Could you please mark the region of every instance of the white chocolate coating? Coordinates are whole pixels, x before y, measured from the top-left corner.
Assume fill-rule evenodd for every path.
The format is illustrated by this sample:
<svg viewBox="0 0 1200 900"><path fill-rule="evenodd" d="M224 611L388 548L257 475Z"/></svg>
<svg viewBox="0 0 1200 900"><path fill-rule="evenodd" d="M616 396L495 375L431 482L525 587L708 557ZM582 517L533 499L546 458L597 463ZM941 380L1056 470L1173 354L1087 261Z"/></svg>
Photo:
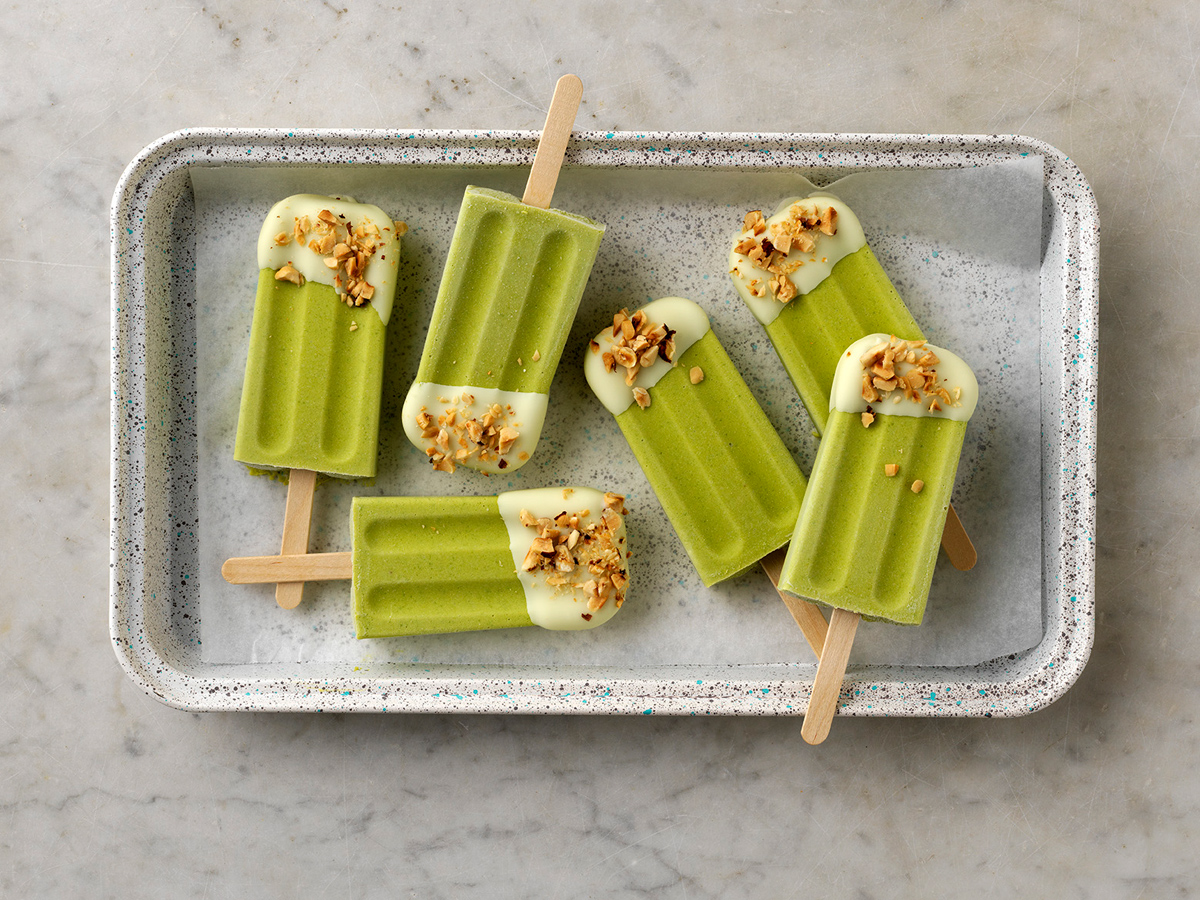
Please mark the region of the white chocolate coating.
<svg viewBox="0 0 1200 900"><path fill-rule="evenodd" d="M544 573L523 571L523 562L535 534L532 529L521 524L519 516L522 509L528 510L535 518L554 517L564 511L588 510L590 514L582 519L583 525L599 522L604 506L604 495L595 489L575 487L565 500L561 486L500 493L497 498L501 515L508 531L514 564L525 593L529 617L534 624L550 630L581 630L593 628L605 623L617 612L618 607L611 596L598 610L588 611L586 596L580 590L567 586L556 587L545 584ZM623 518L615 536L618 548L625 549L625 526ZM582 615L590 612L590 619Z"/></svg>
<svg viewBox="0 0 1200 900"><path fill-rule="evenodd" d="M465 392L474 398L470 409L480 414L494 403L507 410L512 408L512 414L507 417L506 423L517 429L519 435L503 459L505 466L500 465L501 459L480 460L473 454L457 464L488 473L511 472L523 465L536 448L544 422L548 403L548 394L510 391L466 385L447 385L429 382L415 382L406 397L402 413L403 428L410 441L417 447L424 448L429 444L417 422L418 415L425 410L436 419L449 407L460 408L459 400Z"/></svg>
<svg viewBox="0 0 1200 900"><path fill-rule="evenodd" d="M665 297L641 307L651 322L662 324L674 331L675 353L673 361L669 363L661 357L640 371L634 385L649 390L676 365L685 352L710 330L710 322L704 310L692 301L678 297ZM606 408L616 417L634 402L632 386L625 384L625 369L619 366L610 372L605 370L602 358L603 353L611 349L614 342L611 326L594 338L600 349L595 352L590 348L585 352L584 373L590 387Z"/></svg>
<svg viewBox="0 0 1200 900"><path fill-rule="evenodd" d="M978 386L976 378L970 366L954 353L931 344L924 345L940 359L939 363L931 368L935 370L941 383L952 392L957 388L961 391L957 405L947 406L937 411L929 411L927 404L902 398L897 403L888 398L869 404L863 397L861 356L876 345L889 340L890 335L878 333L865 336L854 343L842 354L836 367L830 401L830 409L853 413L864 413L869 405L875 414L939 418L965 422L971 418L978 401ZM907 364L897 362L896 369L901 375L910 368Z"/></svg>
<svg viewBox="0 0 1200 900"><path fill-rule="evenodd" d="M309 281L334 286L334 271L327 266L322 255L290 239L282 246L276 243L276 236L284 232L291 238L296 218L307 216L315 223L321 210L328 209L351 227L371 223L379 229L383 244L368 261L364 278L376 291L368 305L374 309L384 324L388 324L395 294L400 248L400 240L392 219L377 206L359 203L348 197L333 197L311 194L297 194L275 203L265 219L258 240L258 267L276 270L289 263Z"/></svg>
<svg viewBox="0 0 1200 900"><path fill-rule="evenodd" d="M806 198L794 197L783 200L767 222L767 227L784 219L792 205L816 199L820 204L834 207L837 212L836 234L832 235L815 234L815 247L807 253L795 246L787 255L788 262L803 262L801 266L788 276L797 289L798 296L789 302L797 302L799 296L811 291L831 273L837 262L866 245L866 239L860 221L849 207L830 193L816 192ZM777 300L765 289L765 281L771 275L754 266L748 257L731 248L729 259L729 270L734 286L754 315L764 325L770 324L782 311L786 304ZM756 296L750 282L756 279L760 282L757 289L763 296ZM733 238L732 244L735 248L744 235L744 231Z"/></svg>

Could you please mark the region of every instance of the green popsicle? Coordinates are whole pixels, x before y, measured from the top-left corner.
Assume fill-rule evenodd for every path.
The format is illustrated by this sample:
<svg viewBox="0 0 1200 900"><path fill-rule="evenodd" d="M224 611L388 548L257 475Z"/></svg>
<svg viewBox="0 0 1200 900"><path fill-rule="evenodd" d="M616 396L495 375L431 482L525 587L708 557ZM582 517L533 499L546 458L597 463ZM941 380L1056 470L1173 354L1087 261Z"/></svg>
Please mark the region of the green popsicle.
<svg viewBox="0 0 1200 900"><path fill-rule="evenodd" d="M828 193L817 192L806 198L795 197L784 200L768 220L755 210L748 213L730 252L729 273L736 290L765 328L819 434L826 429L829 396L839 352L864 334L880 332L915 341L925 337L868 245L859 219L845 203ZM954 567L964 570L972 568L978 556L956 513L949 508L942 541Z"/></svg>
<svg viewBox="0 0 1200 900"><path fill-rule="evenodd" d="M806 485L804 477L710 327L708 317L696 303L682 298L670 297L654 301L628 317L618 313L613 327L598 334L585 356L585 374L592 390L613 415L705 585L711 586L750 567L789 540Z"/></svg>
<svg viewBox="0 0 1200 900"><path fill-rule="evenodd" d="M385 334L394 296L400 248L396 225L379 207L318 195L294 195L275 205L264 221L258 244L259 275L234 452L235 459L257 468L311 470L353 479L375 475ZM366 256L361 272L358 259Z"/></svg>
<svg viewBox="0 0 1200 900"><path fill-rule="evenodd" d="M922 619L966 427L977 401L978 387L969 366L953 353L921 342L909 343L878 333L861 338L840 355L831 396L828 426L821 442L779 584L781 590L870 618L917 625ZM901 347L896 363L881 357L874 364L896 373L886 378L861 362L878 348Z"/></svg>
<svg viewBox="0 0 1200 900"><path fill-rule="evenodd" d="M471 186L466 189L417 375L404 403L403 424L410 441L428 454L435 467L452 472L459 464L487 472L512 471L527 461L537 444L546 410L549 388L597 252L605 227L585 218L552 209L539 209L502 192Z"/></svg>
<svg viewBox="0 0 1200 900"><path fill-rule="evenodd" d="M355 498L352 507L353 553L352 597L357 637L362 638L480 630L537 625L554 630L580 630L604 624L623 603L628 580L623 498L588 488L544 488L503 493L493 497L427 497Z"/></svg>
<svg viewBox="0 0 1200 900"><path fill-rule="evenodd" d="M922 341L908 342L880 333L862 337L839 356L830 397L830 415L778 584L780 591L820 602L833 608L801 734L808 743L822 743L829 731L858 622L861 617L914 625L922 621L966 426L977 404L978 388L973 371L956 355Z"/></svg>
<svg viewBox="0 0 1200 900"><path fill-rule="evenodd" d="M351 504L352 552L342 552L230 558L221 569L227 581L238 584L352 579L352 606L358 638L370 638L495 629L536 625L551 630L585 630L604 624L623 606L629 582L624 497L583 486L512 491L485 497L356 497Z"/></svg>

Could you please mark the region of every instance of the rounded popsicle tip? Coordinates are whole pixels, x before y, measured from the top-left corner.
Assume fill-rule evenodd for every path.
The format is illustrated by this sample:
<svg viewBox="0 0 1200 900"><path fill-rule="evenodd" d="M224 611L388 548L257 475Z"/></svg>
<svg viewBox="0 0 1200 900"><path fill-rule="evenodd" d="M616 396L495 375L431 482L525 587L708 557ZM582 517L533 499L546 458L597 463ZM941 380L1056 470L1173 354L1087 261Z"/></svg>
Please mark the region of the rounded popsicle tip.
<svg viewBox="0 0 1200 900"><path fill-rule="evenodd" d="M895 415L915 417L932 417L964 422L970 419L978 403L978 382L970 366L955 353L922 340L903 340L884 333L867 334L853 343L843 352L836 367L830 399L830 409L863 415L864 427L877 415Z"/></svg>
<svg viewBox="0 0 1200 900"><path fill-rule="evenodd" d="M764 326L773 322L789 302L811 291L832 273L837 263L866 245L865 234L857 217L845 203L827 192L816 192L806 197L791 197L782 201L770 218L764 218L761 210L750 210L743 218L741 231L734 235L729 256L729 274L735 289Z"/></svg>
<svg viewBox="0 0 1200 900"><path fill-rule="evenodd" d="M312 194L296 194L277 202L268 213L260 230L257 249L259 269L275 269L277 280L286 280L298 285L309 281L333 287L340 299L352 306L371 306L385 326L389 319L396 289L401 236L408 228L403 222L396 222L378 206L358 202L349 197Z"/></svg>
<svg viewBox="0 0 1200 900"><path fill-rule="evenodd" d="M411 386L403 405L402 422L406 435L413 445L424 452L435 469L453 474L460 466L491 474L514 472L528 461L538 444L548 405L548 395L544 393L513 391L469 385L449 385L418 381Z"/></svg>
<svg viewBox="0 0 1200 900"><path fill-rule="evenodd" d="M554 487L504 492L497 496L499 510L508 531L512 556L526 599L528 613L533 624L552 630L579 630L595 628L607 622L623 606L630 581L623 495L587 487Z"/></svg>
<svg viewBox="0 0 1200 900"><path fill-rule="evenodd" d="M699 305L686 298L666 297L652 302L631 314L623 309L614 314L612 326L604 329L590 343L584 362L585 378L596 396L615 417L636 403L644 409L652 403L653 387L676 365L683 354L710 330L709 317Z"/></svg>

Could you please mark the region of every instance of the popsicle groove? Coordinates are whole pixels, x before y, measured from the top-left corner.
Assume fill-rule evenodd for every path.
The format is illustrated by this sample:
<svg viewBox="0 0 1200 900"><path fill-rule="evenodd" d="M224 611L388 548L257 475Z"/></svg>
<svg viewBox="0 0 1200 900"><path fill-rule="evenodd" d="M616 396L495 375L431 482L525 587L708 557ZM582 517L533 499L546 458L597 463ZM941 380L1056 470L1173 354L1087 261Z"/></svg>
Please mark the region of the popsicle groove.
<svg viewBox="0 0 1200 900"><path fill-rule="evenodd" d="M739 572L786 543L794 526L806 482L794 460L778 440L770 447L755 439L772 427L713 332L709 331L679 359L678 364L651 390L651 404L646 410L633 405L617 416L618 423L705 583L710 585ZM700 365L706 376L699 384L691 385L688 374L693 365Z"/></svg>
<svg viewBox="0 0 1200 900"><path fill-rule="evenodd" d="M819 433L824 431L829 414L828 397L838 359L849 343L868 333L883 332L907 339L921 339L923 335L868 246L864 246L840 261L833 267L833 274L808 293L791 301L766 328ZM880 295L889 297L888 303L879 299Z"/></svg>

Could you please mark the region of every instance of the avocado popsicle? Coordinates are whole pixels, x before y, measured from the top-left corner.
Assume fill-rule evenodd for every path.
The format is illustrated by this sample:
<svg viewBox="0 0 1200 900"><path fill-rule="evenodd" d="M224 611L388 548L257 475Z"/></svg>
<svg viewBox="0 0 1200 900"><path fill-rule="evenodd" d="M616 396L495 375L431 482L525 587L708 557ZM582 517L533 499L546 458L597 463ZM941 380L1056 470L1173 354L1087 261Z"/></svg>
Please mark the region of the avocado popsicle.
<svg viewBox="0 0 1200 900"><path fill-rule="evenodd" d="M779 580L779 590L834 608L805 726L804 738L816 743L826 735L859 617L915 626L922 620L967 424L978 402L978 386L971 368L957 355L923 341L905 341L881 332L860 338L839 355L832 387L827 424Z"/></svg>
<svg viewBox="0 0 1200 900"><path fill-rule="evenodd" d="M444 269L416 379L405 400L402 417L406 434L415 447L425 452L435 469L453 473L459 465L490 473L515 470L528 461L537 444L545 416L550 386L604 232L604 226L581 216L548 208L582 91L579 79L569 74L559 81L523 198L476 186L467 186Z"/></svg>
<svg viewBox="0 0 1200 900"><path fill-rule="evenodd" d="M434 467L452 473L459 464L486 472L513 471L527 461L537 445L546 411L550 386L605 229L602 225L569 213L534 207L500 191L468 186L464 197L415 381L406 398L401 419L410 442L427 453Z"/></svg>
<svg viewBox="0 0 1200 900"><path fill-rule="evenodd" d="M257 247L259 274L233 457L253 468L289 470L288 510L285 515L284 552L302 552L306 545L312 493L316 472L343 478L371 477L375 475L386 328L395 297L402 227L377 207L348 199L301 193L279 201L268 213L260 231ZM296 606L303 587L280 588L280 605Z"/></svg>
<svg viewBox="0 0 1200 900"><path fill-rule="evenodd" d="M794 528L805 486L805 478L710 327L708 315L690 299L669 297L654 301L630 315L623 311L614 315L614 325L598 334L585 354L584 375L597 398L612 413L704 584L709 587L750 567L787 542Z"/></svg>
<svg viewBox="0 0 1200 900"><path fill-rule="evenodd" d="M537 625L550 630L592 629L609 620L624 603L629 578L623 497L584 487L510 491L489 497L357 497L352 501L351 522L353 545L352 552L234 558L226 561L222 573L231 583L267 583L281 580L352 580L352 600L357 638L368 638L494 629Z"/></svg>
<svg viewBox="0 0 1200 900"><path fill-rule="evenodd" d="M866 333L879 332L914 340L925 337L869 246L860 221L848 205L829 193L817 192L809 196L786 198L766 220L758 210L747 213L729 255L729 275L736 290L766 331L819 434L825 432L830 392L839 355L846 346ZM961 570L974 566L976 553L956 514L949 509L943 541L952 563Z"/></svg>

